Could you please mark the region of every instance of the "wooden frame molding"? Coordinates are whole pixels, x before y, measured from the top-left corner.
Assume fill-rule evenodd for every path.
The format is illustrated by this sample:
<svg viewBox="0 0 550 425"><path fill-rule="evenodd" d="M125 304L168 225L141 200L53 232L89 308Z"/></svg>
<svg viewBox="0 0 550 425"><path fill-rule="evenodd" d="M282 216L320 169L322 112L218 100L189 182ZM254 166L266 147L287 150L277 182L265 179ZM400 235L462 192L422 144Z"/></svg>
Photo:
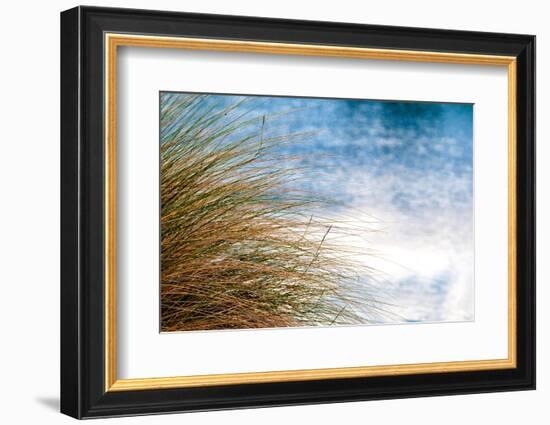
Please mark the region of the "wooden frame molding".
<svg viewBox="0 0 550 425"><path fill-rule="evenodd" d="M104 149L105 153L105 289L105 378L105 391L109 392L209 386L365 377L372 377L429 373L457 372L507 369L515 368L517 364L517 262L517 178L516 171L517 151L516 104L517 80L516 57L508 56L388 49L378 49L305 44L297 44L245 41L104 33L105 109ZM507 68L508 76L508 206L508 357L504 359L374 366L226 374L134 379L118 379L116 371L117 354L116 293L116 198L116 137L117 49L121 46L243 52L254 53L337 57L367 60L388 60L498 66Z"/></svg>

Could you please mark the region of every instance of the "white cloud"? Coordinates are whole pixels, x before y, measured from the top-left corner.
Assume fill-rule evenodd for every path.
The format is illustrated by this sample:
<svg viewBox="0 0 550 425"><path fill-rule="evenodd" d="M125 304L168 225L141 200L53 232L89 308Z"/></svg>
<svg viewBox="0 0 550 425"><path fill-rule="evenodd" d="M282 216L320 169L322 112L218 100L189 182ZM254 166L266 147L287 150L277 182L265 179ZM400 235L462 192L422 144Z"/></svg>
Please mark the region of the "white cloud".
<svg viewBox="0 0 550 425"><path fill-rule="evenodd" d="M472 209L470 202L458 203L449 201L448 196L454 192L462 192L467 182L452 176L443 179L441 174L425 173L412 179L402 174L390 173L376 176L370 175L363 170L345 170L345 176L332 176L347 183L344 190L354 195L355 202L348 208L333 213L339 215L344 214L357 236L340 237L332 241L356 249L356 260L379 271L379 292L383 294L382 301L390 303L385 308L390 314L379 319L383 322L415 321L426 322L474 320L473 247ZM413 204L426 204L425 210L415 207L408 210L396 207L393 198L398 191L406 191Z"/></svg>

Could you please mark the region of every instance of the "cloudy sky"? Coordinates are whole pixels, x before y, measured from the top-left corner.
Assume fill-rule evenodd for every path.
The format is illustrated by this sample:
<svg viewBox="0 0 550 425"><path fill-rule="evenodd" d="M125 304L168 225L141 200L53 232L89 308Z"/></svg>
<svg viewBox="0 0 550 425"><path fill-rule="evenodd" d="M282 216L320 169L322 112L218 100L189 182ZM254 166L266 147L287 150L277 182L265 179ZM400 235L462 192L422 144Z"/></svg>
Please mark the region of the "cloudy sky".
<svg viewBox="0 0 550 425"><path fill-rule="evenodd" d="M461 321L474 319L473 245L473 205L472 144L473 106L468 104L248 96L241 108L251 114L265 117L265 133L272 136L294 133L308 133L284 148L282 153L299 157L307 172L300 182L304 189L333 199L338 206L324 212L324 216L343 215L354 221L355 229L365 229L359 237L347 242L359 247L358 260L377 270L377 279L388 314L377 318L378 323ZM212 101L230 104L244 97L214 95Z"/></svg>

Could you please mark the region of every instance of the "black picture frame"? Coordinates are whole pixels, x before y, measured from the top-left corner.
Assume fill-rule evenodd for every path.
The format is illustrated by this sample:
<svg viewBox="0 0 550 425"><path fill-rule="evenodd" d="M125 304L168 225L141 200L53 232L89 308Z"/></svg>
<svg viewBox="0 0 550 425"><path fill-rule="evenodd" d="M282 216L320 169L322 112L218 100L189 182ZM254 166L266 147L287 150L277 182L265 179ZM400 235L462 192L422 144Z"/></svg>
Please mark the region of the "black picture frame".
<svg viewBox="0 0 550 425"><path fill-rule="evenodd" d="M530 35L489 33L260 18L90 7L77 7L61 13L61 412L76 418L81 418L321 403L535 389L535 37ZM105 391L104 290L104 145L104 32L131 33L288 43L513 56L517 59L517 224L517 367L512 369L320 380L111 392Z"/></svg>

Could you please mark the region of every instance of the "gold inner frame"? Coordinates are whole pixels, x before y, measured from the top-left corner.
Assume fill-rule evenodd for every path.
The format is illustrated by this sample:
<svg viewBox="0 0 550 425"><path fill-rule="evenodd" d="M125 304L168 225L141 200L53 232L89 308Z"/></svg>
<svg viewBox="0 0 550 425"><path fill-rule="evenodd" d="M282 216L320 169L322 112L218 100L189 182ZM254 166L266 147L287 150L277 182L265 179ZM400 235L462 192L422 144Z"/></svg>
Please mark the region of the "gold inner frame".
<svg viewBox="0 0 550 425"><path fill-rule="evenodd" d="M511 56L502 56L435 52L296 44L136 35L105 33L105 55L105 248L105 391L122 391L222 385L314 380L361 377L490 370L516 368L516 254L517 250L516 211L516 58ZM119 46L241 52L273 54L315 56L460 64L505 66L508 73L508 357L504 359L371 366L240 373L130 379L118 379L116 371L116 330L116 233L116 150L117 50Z"/></svg>

